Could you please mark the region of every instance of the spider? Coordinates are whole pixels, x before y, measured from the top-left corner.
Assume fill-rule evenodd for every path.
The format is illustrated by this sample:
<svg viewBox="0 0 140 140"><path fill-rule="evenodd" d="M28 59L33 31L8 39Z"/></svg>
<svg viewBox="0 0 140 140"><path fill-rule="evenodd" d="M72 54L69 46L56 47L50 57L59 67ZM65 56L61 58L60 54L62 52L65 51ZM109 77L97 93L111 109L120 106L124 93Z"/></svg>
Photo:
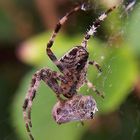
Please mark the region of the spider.
<svg viewBox="0 0 140 140"><path fill-rule="evenodd" d="M104 97L87 78L87 70L89 65L94 65L101 73L101 69L99 65L96 61L90 61L88 60L89 54L87 51L88 41L92 35L96 32L96 30L100 25L102 21L106 18L108 14L116 8L116 6L112 7L102 14L99 17L93 24L90 28L86 33L83 40L80 45L76 46L69 51L62 57L58 60L57 58L51 50L51 48L53 45L55 39L62 25L66 22L70 15L81 9L81 10L85 10L85 6L86 5L82 4L75 7L62 18L61 18L57 24L51 37L47 44L46 52L49 57L58 68L60 72L57 72L50 69L46 67L41 69L34 74L32 78L31 84L27 93L23 106L23 115L27 131L29 136L31 140L35 140L30 130L30 127L32 127L31 117L31 113L32 103L36 95L36 92L38 88L41 81L42 80L53 90L57 97L58 101L54 107L52 113L53 116L55 120L58 124L60 124L76 120L79 121L87 120L88 119L92 119L96 111L98 111L97 106L95 101L91 96L87 96L79 95L77 90L86 83L89 88L90 88L96 93L102 97L104 98ZM65 99L62 98L61 95L65 97Z"/></svg>

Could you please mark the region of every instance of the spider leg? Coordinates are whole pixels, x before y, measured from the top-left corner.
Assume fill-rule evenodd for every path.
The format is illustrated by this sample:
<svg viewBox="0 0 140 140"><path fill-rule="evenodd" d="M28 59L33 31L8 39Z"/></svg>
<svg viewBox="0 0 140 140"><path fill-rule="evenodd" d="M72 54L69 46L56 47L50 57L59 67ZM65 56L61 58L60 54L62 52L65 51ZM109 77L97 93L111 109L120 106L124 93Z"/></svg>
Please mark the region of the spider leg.
<svg viewBox="0 0 140 140"><path fill-rule="evenodd" d="M92 61L88 61L88 64L93 65L96 67L99 72L102 72L101 66L95 61L94 60Z"/></svg>
<svg viewBox="0 0 140 140"><path fill-rule="evenodd" d="M36 92L39 86L41 80L43 80L56 94L59 100L60 100L62 99L58 96L61 94L61 89L59 85L58 84L57 80L59 80L65 82L66 82L63 76L60 74L47 68L43 69L42 69L36 72L33 76L32 81L26 96L23 106L23 115L26 127L26 129L31 139L31 140L35 140L34 139L31 133L30 128L31 126L32 128L31 115L31 111L33 99L35 98Z"/></svg>
<svg viewBox="0 0 140 140"><path fill-rule="evenodd" d="M59 95L62 93L61 90L60 86L58 84L57 80L59 80L65 82L66 82L63 76L60 74L54 71L52 71L49 69L42 69L41 72L40 77L41 75L41 80L43 80L54 92L55 94L56 92L56 95L58 99L58 100L62 100ZM32 127L31 118L31 112L32 102L28 108L28 115L29 123L30 127Z"/></svg>
<svg viewBox="0 0 140 140"><path fill-rule="evenodd" d="M90 87L95 93L103 98L104 98L104 95L98 91L94 85L88 80L86 80L86 83L89 89Z"/></svg>
<svg viewBox="0 0 140 140"><path fill-rule="evenodd" d="M64 69L65 69L61 63L54 54L51 50L50 48L52 47L55 39L63 24L66 22L70 15L71 15L75 12L81 9L81 5L80 5L78 6L77 6L69 12L62 18L60 19L58 23L57 23L53 33L48 43L47 44L46 52L49 57L55 64L59 69L60 71L64 73Z"/></svg>
<svg viewBox="0 0 140 140"><path fill-rule="evenodd" d="M108 9L108 10L98 17L99 18L95 20L97 21L93 22L93 24L85 35L85 36L81 44L81 46L85 47L86 48L87 47L87 43L91 36L95 34L93 33L95 33L97 28L100 26L101 22L105 20L106 17L107 19L108 14L113 11L116 7L116 6L113 7Z"/></svg>
<svg viewBox="0 0 140 140"><path fill-rule="evenodd" d="M31 124L30 120L31 116L29 114L27 117L27 112L26 112L28 108L31 108L32 104L32 102L36 94L36 92L40 83L41 79L40 72L41 74L41 71L37 71L33 76L30 87L29 88L28 92L25 99L23 106L23 115L25 123L26 129L29 135L31 140L35 140L34 139L32 135L30 130L29 125L31 126Z"/></svg>

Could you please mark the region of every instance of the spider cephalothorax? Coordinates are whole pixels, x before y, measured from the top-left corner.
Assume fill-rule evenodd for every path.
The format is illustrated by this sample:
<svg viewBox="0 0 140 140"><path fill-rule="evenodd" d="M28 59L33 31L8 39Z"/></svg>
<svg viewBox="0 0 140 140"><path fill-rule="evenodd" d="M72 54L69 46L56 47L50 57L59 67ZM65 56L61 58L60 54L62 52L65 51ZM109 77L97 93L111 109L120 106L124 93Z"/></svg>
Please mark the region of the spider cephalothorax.
<svg viewBox="0 0 140 140"><path fill-rule="evenodd" d="M61 86L64 94L63 94L64 96L69 98L73 96L73 95L77 93L76 89L77 90L78 89L85 83L86 79L87 66L88 58L88 53L84 47L80 46L77 46L73 48L66 54L60 59L60 62L64 64L62 65L69 71L65 73L67 81L68 82L61 82Z"/></svg>
<svg viewBox="0 0 140 140"><path fill-rule="evenodd" d="M43 68L35 73L33 76L32 81L26 96L23 106L23 114L26 125L26 128L29 135L32 140L34 140L30 130L30 127L32 127L31 118L31 113L32 103L41 80L45 82L56 94L58 101L54 107L53 110L53 116L56 122L60 124L76 120L81 121L87 119L92 119L94 114L97 110L96 102L95 101L91 96L87 96L79 95L77 91L83 84L87 84L87 86L93 90L96 93L103 97L104 97L87 78L87 71L88 65L93 65L101 72L100 66L99 66L97 62L88 60L89 53L87 51L87 45L88 41L92 35L96 32L96 30L100 25L100 24L115 7L115 6L109 9L100 16L99 17L93 24L85 35L85 36L81 44L81 45L76 46L73 48L62 57L59 59L55 56L51 50L51 48L54 42L55 38L61 27L67 20L69 16L80 9L85 10L85 4L84 4L77 6L69 12L58 22L50 39L47 45L46 52L49 57L54 63L58 68L60 71L60 73L52 70L48 68ZM66 99L62 99L60 95L63 95Z"/></svg>

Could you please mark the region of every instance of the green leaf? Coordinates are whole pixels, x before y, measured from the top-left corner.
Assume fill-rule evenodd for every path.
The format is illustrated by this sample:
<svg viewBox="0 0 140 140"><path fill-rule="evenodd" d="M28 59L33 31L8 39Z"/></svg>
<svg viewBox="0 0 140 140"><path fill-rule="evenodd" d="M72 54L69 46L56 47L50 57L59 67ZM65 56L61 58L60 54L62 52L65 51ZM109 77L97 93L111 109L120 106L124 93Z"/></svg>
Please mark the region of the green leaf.
<svg viewBox="0 0 140 140"><path fill-rule="evenodd" d="M128 42L138 55L140 55L140 42L139 44L140 39L139 35L140 31L139 24L140 26L140 5L137 5L131 16L130 20L128 21L128 25L126 29L127 31L127 33L126 38Z"/></svg>

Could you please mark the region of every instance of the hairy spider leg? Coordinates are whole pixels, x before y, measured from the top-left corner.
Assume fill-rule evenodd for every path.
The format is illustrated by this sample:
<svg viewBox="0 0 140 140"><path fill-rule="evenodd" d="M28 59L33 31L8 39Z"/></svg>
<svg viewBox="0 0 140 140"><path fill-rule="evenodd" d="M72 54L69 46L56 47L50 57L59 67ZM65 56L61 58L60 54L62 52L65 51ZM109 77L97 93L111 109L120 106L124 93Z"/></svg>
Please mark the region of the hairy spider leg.
<svg viewBox="0 0 140 140"><path fill-rule="evenodd" d="M46 50L47 54L49 57L55 64L59 69L60 71L64 73L66 70L59 60L58 60L54 54L51 50L50 48L51 48L57 35L60 30L60 29L65 22L66 22L70 15L71 15L77 11L80 10L82 5L78 5L80 6L77 6L69 12L62 18L61 18L57 24L51 37L48 43L47 42L47 46Z"/></svg>
<svg viewBox="0 0 140 140"><path fill-rule="evenodd" d="M41 81L42 80L55 92L59 100L60 100L62 99L58 96L61 94L61 89L57 81L58 80L65 82L66 82L63 76L60 74L47 68L43 68L45 69L42 69L38 71L34 74L32 79L31 84L27 93L23 106L23 115L26 127L26 129L28 133L31 140L35 140L34 139L31 133L30 128L31 126L32 128L31 115L31 111L33 99L35 98L36 92L38 88Z"/></svg>
<svg viewBox="0 0 140 140"><path fill-rule="evenodd" d="M105 20L106 17L107 19L108 14L113 11L116 7L115 5L114 7L110 8L105 12L98 17L94 23L93 21L93 24L88 31L89 32L86 32L85 36L81 44L81 46L85 47L86 48L87 47L87 43L91 36L95 34L93 33L95 33L97 28L100 26L101 22Z"/></svg>
<svg viewBox="0 0 140 140"><path fill-rule="evenodd" d="M28 90L28 92L24 101L23 108L23 116L25 123L26 129L31 140L35 140L34 139L31 133L29 126L30 119L30 115L27 115L26 109L27 110L29 108L31 108L33 99L34 99L35 95L41 80L40 73L42 71L37 71L34 75L32 79L31 84ZM31 127L31 122L30 125Z"/></svg>
<svg viewBox="0 0 140 140"><path fill-rule="evenodd" d="M95 61L94 60L92 61L88 61L88 64L95 66L99 72L102 72L101 66Z"/></svg>
<svg viewBox="0 0 140 140"><path fill-rule="evenodd" d="M81 44L82 47L86 48L87 46L88 41L93 34L94 36L94 32L95 33L97 28L100 26L101 22L105 20L106 17L107 19L107 15L111 12L117 7L115 6L111 8L110 8L105 12L101 15L100 15L98 19L97 18L95 22L93 22L93 24L88 31L85 36ZM103 98L104 98L103 94L101 94L91 82L88 81L90 80L86 80L86 83L89 88L90 88L97 94ZM89 61L88 64L93 65L99 70L100 73L101 71L101 69L99 65L96 61Z"/></svg>
<svg viewBox="0 0 140 140"><path fill-rule="evenodd" d="M86 83L89 89L90 87L95 93L103 98L104 98L104 95L98 91L94 85L88 80L86 80Z"/></svg>

